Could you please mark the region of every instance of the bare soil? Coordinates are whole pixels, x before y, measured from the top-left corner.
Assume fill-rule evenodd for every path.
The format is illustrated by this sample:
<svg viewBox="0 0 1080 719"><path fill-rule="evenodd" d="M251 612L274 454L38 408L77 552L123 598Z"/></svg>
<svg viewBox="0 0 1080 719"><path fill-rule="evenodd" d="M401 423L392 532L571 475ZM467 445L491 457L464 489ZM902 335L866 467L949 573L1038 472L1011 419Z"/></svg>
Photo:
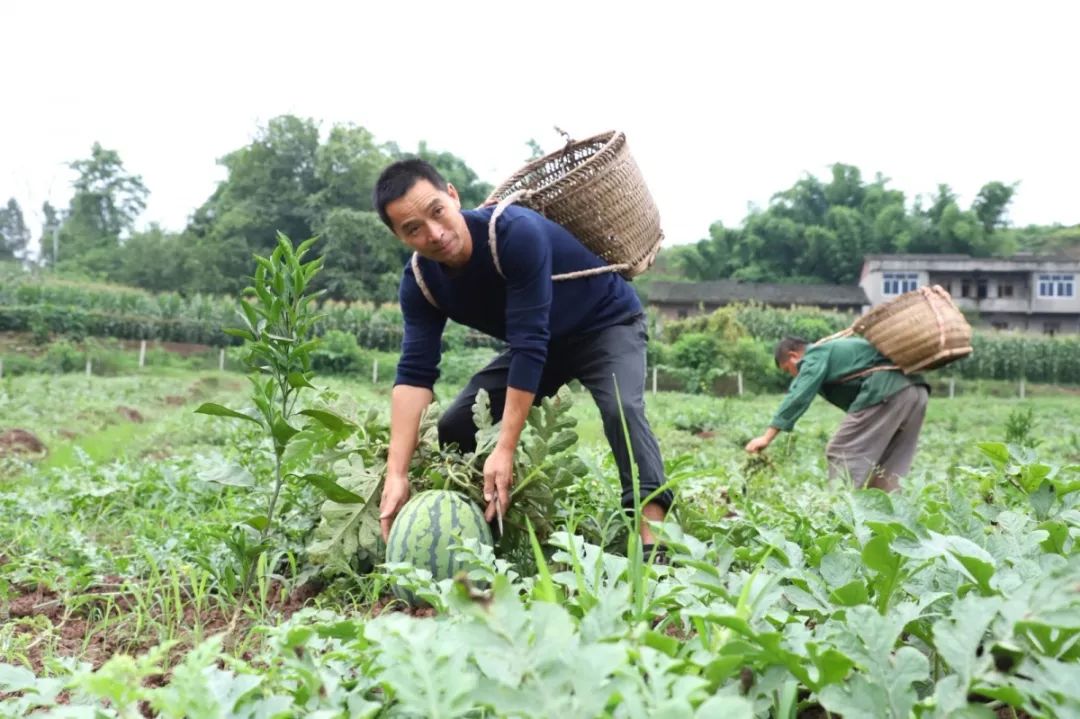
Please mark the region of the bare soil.
<svg viewBox="0 0 1080 719"><path fill-rule="evenodd" d="M20 454L29 455L42 455L47 454L47 448L43 442L31 432L23 429L13 428L0 433L0 456Z"/></svg>
<svg viewBox="0 0 1080 719"><path fill-rule="evenodd" d="M134 596L122 592L126 584L122 577L106 577L100 584L78 595L67 596L42 586L13 586L5 621L32 620L22 622L15 630L15 634L35 634L38 641L31 641L27 656L31 669L37 673L42 671L48 656L70 656L89 662L96 670L117 653L140 654L159 644L160 638L150 631L137 636L128 627L134 624L123 620L136 610ZM232 610L213 607L200 610L189 604L184 608L182 624L192 632L182 637L171 654L170 664L181 659L194 642L194 628L198 627L203 637L227 631L232 617ZM282 599L279 591L272 591L269 609L277 621L284 621L309 604L324 588L318 583L308 583L295 588ZM90 615L99 613L106 604L112 604L113 619L107 623L93 620ZM245 636L252 627L252 620L242 616L234 630L236 636ZM53 631L42 630L41 619L47 620Z"/></svg>

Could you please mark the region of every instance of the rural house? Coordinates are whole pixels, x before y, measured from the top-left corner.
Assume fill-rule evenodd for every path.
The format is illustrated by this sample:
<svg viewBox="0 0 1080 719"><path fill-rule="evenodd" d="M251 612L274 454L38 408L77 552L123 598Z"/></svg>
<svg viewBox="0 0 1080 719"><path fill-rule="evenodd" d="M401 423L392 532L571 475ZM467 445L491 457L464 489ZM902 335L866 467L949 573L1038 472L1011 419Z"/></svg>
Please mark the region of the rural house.
<svg viewBox="0 0 1080 719"><path fill-rule="evenodd" d="M810 306L824 309L859 313L870 304L861 286L852 285L749 283L730 280L692 283L659 281L651 283L648 292L648 304L665 319L679 319L692 315L711 312L725 305L752 302L775 307Z"/></svg>
<svg viewBox="0 0 1080 719"><path fill-rule="evenodd" d="M950 293L958 307L978 314L978 323L992 328L1034 331L1049 334L1080 331L1080 296L1076 281L1080 273L1080 260L1074 258L1027 255L1019 255L1008 258L974 258L966 255L892 254L865 256L859 285L873 306L923 285L940 285Z"/></svg>

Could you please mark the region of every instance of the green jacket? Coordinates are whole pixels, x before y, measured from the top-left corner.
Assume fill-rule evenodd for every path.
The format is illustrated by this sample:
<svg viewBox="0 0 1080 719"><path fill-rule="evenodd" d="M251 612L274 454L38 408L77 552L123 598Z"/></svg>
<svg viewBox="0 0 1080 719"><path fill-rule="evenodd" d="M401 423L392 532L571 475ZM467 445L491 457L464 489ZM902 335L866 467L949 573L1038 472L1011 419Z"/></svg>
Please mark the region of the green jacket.
<svg viewBox="0 0 1080 719"><path fill-rule="evenodd" d="M808 345L804 355L798 366L798 373L769 426L789 432L812 402L816 394L820 394L832 404L847 412L855 412L882 402L911 384L927 384L920 375L907 376L898 370L888 370L873 372L864 377L841 383L841 379L853 373L879 365L892 364L870 342L860 336L834 340L820 345Z"/></svg>

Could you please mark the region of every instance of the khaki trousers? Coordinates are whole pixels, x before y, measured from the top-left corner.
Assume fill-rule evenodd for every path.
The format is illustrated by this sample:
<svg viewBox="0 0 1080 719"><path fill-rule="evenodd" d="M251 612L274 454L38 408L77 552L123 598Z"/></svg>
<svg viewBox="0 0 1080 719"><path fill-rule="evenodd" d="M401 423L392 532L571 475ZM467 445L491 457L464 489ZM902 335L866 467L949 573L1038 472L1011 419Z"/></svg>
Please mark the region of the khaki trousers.
<svg viewBox="0 0 1080 719"><path fill-rule="evenodd" d="M828 444L826 451L830 479L848 476L856 489L866 485L890 492L899 489L899 478L907 473L913 461L928 401L928 389L921 385L910 385L882 402L847 415Z"/></svg>

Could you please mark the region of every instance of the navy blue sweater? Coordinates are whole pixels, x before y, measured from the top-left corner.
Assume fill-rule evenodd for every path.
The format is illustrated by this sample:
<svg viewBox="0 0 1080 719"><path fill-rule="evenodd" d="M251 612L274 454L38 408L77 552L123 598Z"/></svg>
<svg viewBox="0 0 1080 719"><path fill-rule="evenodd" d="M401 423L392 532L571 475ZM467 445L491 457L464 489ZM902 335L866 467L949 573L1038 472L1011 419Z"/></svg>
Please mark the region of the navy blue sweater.
<svg viewBox="0 0 1080 719"><path fill-rule="evenodd" d="M406 264L399 293L405 328L395 384L432 388L439 375L441 337L447 318L508 342L511 357L508 386L530 392L537 392L551 340L588 333L627 321L643 311L635 292L618 273L607 273L585 278L553 282L551 276L601 266L605 263L560 225L525 207L509 206L497 221L497 252L505 279L497 273L488 243L488 226L494 207L463 211L472 240L472 253L465 267L453 270L435 261L420 257L422 276L440 308L433 307L424 297L415 280L410 266Z"/></svg>

